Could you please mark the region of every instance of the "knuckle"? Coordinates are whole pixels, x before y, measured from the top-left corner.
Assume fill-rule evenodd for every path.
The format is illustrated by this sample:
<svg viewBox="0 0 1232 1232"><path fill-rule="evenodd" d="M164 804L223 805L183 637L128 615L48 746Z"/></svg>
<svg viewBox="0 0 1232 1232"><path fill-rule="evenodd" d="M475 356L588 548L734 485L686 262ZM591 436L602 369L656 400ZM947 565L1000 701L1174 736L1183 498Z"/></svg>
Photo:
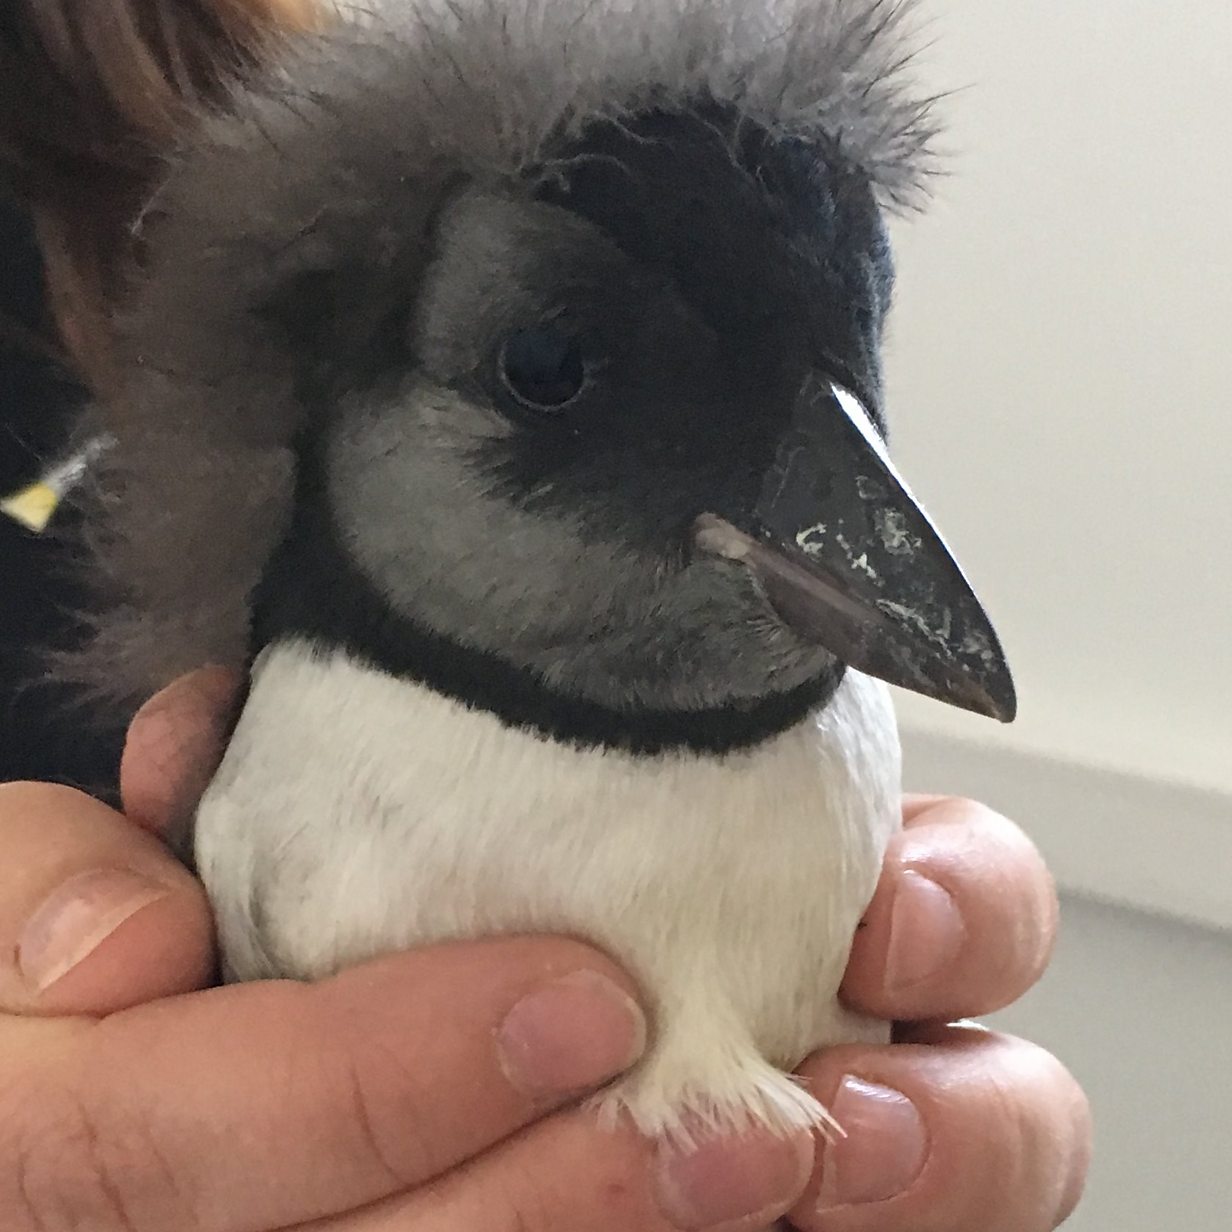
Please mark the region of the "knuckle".
<svg viewBox="0 0 1232 1232"><path fill-rule="evenodd" d="M1071 1112L1073 1123L1073 1137L1068 1154L1068 1166L1066 1170L1057 1207L1053 1228L1058 1227L1067 1221L1079 1204L1085 1191L1091 1161L1093 1128L1091 1110L1088 1098L1077 1082L1071 1078Z"/></svg>
<svg viewBox="0 0 1232 1232"><path fill-rule="evenodd" d="M973 923L971 958L995 980L999 996L1016 999L1041 978L1054 952L1060 908L1053 878L1036 846L1016 825L984 809L987 823L930 853L939 879L961 901L963 914Z"/></svg>
<svg viewBox="0 0 1232 1232"><path fill-rule="evenodd" d="M98 803L81 790L66 785L25 780L17 780L0 783L0 825L11 820L15 823L32 811L40 814L84 808L96 809L100 807Z"/></svg>
<svg viewBox="0 0 1232 1232"><path fill-rule="evenodd" d="M919 1075L927 1080L916 1090L929 1127L931 1150L921 1183L910 1191L897 1212L911 1232L953 1232L957 1229L978 1228L982 1232L1052 1232L1072 1211L1081 1195L1089 1152L1090 1133L1086 1097L1064 1064L1043 1048L1016 1037L952 1026L928 1032L921 1041L939 1047Z"/></svg>
<svg viewBox="0 0 1232 1232"><path fill-rule="evenodd" d="M546 1187L535 1176L522 1172L505 1187L499 1207L498 1226L505 1232L564 1232L574 1226L577 1211L569 1212L567 1218L563 1202L553 1201Z"/></svg>
<svg viewBox="0 0 1232 1232"><path fill-rule="evenodd" d="M984 934L985 944L991 944L990 962L995 962L995 955L999 952L1006 997L1014 1001L1036 984L1045 973L1055 951L1059 909L1051 877L1045 871L1035 876L1008 876L1000 900L999 914L1002 918L1000 928L988 928Z"/></svg>
<svg viewBox="0 0 1232 1232"><path fill-rule="evenodd" d="M458 1227L481 1227L492 1232L574 1232L583 1227L593 1232L630 1232L635 1229L667 1227L650 1202L643 1145L632 1135L603 1134L596 1139L593 1124L584 1115L570 1116L544 1126L535 1140L525 1139L496 1158L467 1198L467 1210L458 1212Z"/></svg>
<svg viewBox="0 0 1232 1232"><path fill-rule="evenodd" d="M918 819L921 824L943 825L962 833L982 833L988 831L996 832L1017 829L1014 823L982 801L967 796L941 797L920 814Z"/></svg>
<svg viewBox="0 0 1232 1232"><path fill-rule="evenodd" d="M323 1052L321 1040L305 1036L287 1055L292 1072L311 1075L331 1093L330 1105L339 1108L340 1143L351 1168L370 1174L392 1190L404 1190L421 1184L472 1155L477 1147L476 1132L487 1123L474 1093L460 1097L457 1088L443 1083L424 1065L420 1057L391 1038L375 1037L348 1040L341 1049L330 1043L331 1052Z"/></svg>
<svg viewBox="0 0 1232 1232"><path fill-rule="evenodd" d="M398 1059L385 1052L383 1081L376 1082L363 1064L351 1057L345 1067L345 1104L347 1108L358 1155L374 1164L392 1186L399 1189L414 1185L435 1171L435 1160L440 1148L422 1117L408 1108L408 1115L398 1117L396 1131L390 1129L391 1091L413 1087ZM391 1084L388 1077L391 1072L403 1076L404 1082Z"/></svg>
<svg viewBox="0 0 1232 1232"><path fill-rule="evenodd" d="M3 1209L16 1212L16 1225L5 1224L5 1232L93 1232L146 1232L171 1226L187 1232L195 1225L148 1137L135 1126L125 1126L121 1117L101 1116L68 1088L40 1081L27 1081L0 1101L4 1143L0 1173L0 1194L7 1190Z"/></svg>
<svg viewBox="0 0 1232 1232"><path fill-rule="evenodd" d="M524 1194L521 1205L510 1208L505 1224L507 1232L557 1232L560 1226L558 1221L552 1219L545 1203L541 1200L527 1199Z"/></svg>
<svg viewBox="0 0 1232 1232"><path fill-rule="evenodd" d="M1044 1049L1024 1040L1006 1041L1013 1054L999 1083L995 1103L990 1109L990 1142L998 1124L1004 1127L996 1150L1003 1157L1004 1171L1016 1178L1018 1219L1033 1232L1050 1232L1068 1217L1080 1197L1085 1180L1089 1143L1089 1105L1079 1084L1063 1063Z"/></svg>

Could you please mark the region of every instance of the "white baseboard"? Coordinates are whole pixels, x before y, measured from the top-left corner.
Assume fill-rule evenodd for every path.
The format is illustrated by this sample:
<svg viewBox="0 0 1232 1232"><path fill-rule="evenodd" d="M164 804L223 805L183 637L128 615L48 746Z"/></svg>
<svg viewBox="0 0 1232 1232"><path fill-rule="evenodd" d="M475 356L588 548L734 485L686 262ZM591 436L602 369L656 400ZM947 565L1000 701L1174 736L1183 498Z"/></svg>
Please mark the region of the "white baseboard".
<svg viewBox="0 0 1232 1232"><path fill-rule="evenodd" d="M905 725L902 733L907 789L973 796L1013 818L1029 832L1046 856L1062 891L1133 909L1232 932L1232 795L1003 747L985 745Z"/></svg>

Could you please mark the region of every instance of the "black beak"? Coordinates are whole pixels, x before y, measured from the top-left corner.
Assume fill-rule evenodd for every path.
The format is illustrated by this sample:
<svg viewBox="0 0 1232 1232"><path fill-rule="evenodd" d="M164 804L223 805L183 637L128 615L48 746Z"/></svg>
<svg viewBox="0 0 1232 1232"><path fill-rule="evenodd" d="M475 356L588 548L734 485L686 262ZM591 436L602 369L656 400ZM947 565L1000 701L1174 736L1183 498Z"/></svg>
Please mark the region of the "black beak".
<svg viewBox="0 0 1232 1232"><path fill-rule="evenodd" d="M714 514L702 514L694 527L697 548L740 562L756 574L779 617L799 635L819 643L849 666L902 687L1008 723L1016 714L1016 695L1010 671L990 620L948 548L893 466L878 430L857 398L822 375L810 375L796 400L791 427L781 443L749 525L740 527Z"/></svg>

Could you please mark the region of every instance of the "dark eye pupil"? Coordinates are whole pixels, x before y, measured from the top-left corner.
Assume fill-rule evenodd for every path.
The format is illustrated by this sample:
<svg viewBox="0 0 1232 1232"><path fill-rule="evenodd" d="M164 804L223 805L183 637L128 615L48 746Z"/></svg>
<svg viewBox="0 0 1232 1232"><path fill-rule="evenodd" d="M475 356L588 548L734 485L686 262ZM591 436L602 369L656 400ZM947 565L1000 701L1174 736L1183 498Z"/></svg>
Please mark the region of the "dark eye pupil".
<svg viewBox="0 0 1232 1232"><path fill-rule="evenodd" d="M502 348L500 359L501 378L509 392L522 404L535 410L557 410L572 402L582 390L586 375L581 350L577 341L555 325L546 324L517 331L507 338Z"/></svg>

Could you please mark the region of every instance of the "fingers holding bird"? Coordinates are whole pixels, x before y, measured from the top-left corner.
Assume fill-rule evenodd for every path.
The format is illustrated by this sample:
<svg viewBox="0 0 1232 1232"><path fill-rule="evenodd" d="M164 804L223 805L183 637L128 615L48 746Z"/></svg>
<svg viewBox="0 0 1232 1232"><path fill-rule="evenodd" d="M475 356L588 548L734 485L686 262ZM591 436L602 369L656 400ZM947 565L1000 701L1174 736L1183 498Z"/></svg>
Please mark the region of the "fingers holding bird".
<svg viewBox="0 0 1232 1232"><path fill-rule="evenodd" d="M206 666L180 676L148 700L135 715L129 727L120 768L120 784L125 812L130 821L165 837L189 817L221 761L229 734L230 721L244 685L240 672L220 666Z"/></svg>
<svg viewBox="0 0 1232 1232"><path fill-rule="evenodd" d="M1018 999L1041 977L1054 948L1058 912L1054 884L1037 850L1018 827L979 803L950 797L914 796L904 800L904 828L890 846L876 893L855 942L842 992L849 1005L900 1024L893 1047L840 1047L816 1055L800 1071L816 1095L834 1114L848 1136L820 1144L817 1169L790 1222L804 1232L1049 1232L1070 1215L1081 1193L1090 1159L1090 1109L1075 1080L1055 1058L1029 1043L971 1026L942 1025L946 1020L993 1012Z"/></svg>
<svg viewBox="0 0 1232 1232"><path fill-rule="evenodd" d="M575 942L549 939L507 940L441 947L373 962L313 986L276 982L213 989L130 1009L98 1021L0 1021L0 1203L6 1232L53 1227L111 1227L117 1206L133 1227L219 1232L233 1228L275 1229L352 1210L428 1183L614 1076L636 1060L645 1036L630 981L603 956Z"/></svg>
<svg viewBox="0 0 1232 1232"><path fill-rule="evenodd" d="M213 922L202 887L162 845L100 802L67 787L30 783L0 784L0 930L0 1013L42 1016L107 1013L206 984L214 966Z"/></svg>
<svg viewBox="0 0 1232 1232"><path fill-rule="evenodd" d="M1050 1232L1068 1218L1080 1198L1089 1161L1091 1130L1089 1105L1074 1079L1055 1058L1028 1042L968 1026L928 1026L912 1031L911 1042L887 1048L843 1047L817 1055L802 1070L813 1091L832 1108L849 1136L821 1145L816 1171L790 1222L803 1232Z"/></svg>
<svg viewBox="0 0 1232 1232"><path fill-rule="evenodd" d="M33 1016L104 1015L158 998L205 986L214 977L215 953L212 915L202 886L158 839L187 818L222 756L230 707L242 686L238 673L210 667L185 675L147 702L131 725L120 772L125 817L79 791L56 785L29 783L0 784L0 837L6 857L0 869L0 955L11 956L0 963L0 1012Z"/></svg>
<svg viewBox="0 0 1232 1232"><path fill-rule="evenodd" d="M946 1020L989 1013L1007 1006L1028 991L1044 972L1055 942L1059 912L1052 878L1034 845L1016 825L979 803L956 798L908 797L904 804L904 828L891 843L876 892L854 944L841 995L851 1006L874 1016L899 1021Z"/></svg>
<svg viewBox="0 0 1232 1232"><path fill-rule="evenodd" d="M525 1232L763 1232L797 1200L809 1177L812 1152L808 1136L784 1140L766 1129L706 1142L691 1157L678 1157L638 1136L631 1127L603 1128L587 1108L552 1117L439 1179L436 1183L333 1218L297 1227L292 1232L438 1232L477 1229Z"/></svg>
<svg viewBox="0 0 1232 1232"><path fill-rule="evenodd" d="M840 1047L808 1062L803 1075L845 1126L849 1137L821 1144L811 1179L799 1144L731 1142L682 1165L646 1156L648 1145L622 1133L597 1150L593 1121L584 1110L557 1117L455 1170L449 1183L387 1199L320 1225L343 1232L402 1226L446 1227L455 1219L515 1220L525 1227L721 1227L759 1229L797 1197L792 1220L804 1232L953 1232L1047 1232L1069 1213L1081 1192L1089 1154L1090 1116L1080 1089L1054 1058L1022 1041L964 1028L927 1025L900 1028L901 1043L891 1048ZM14 964L0 969L0 1006L25 1015L100 1014L205 982L211 959L208 910L198 886L157 842L102 805L65 788L20 784L0 788L0 822L14 883L0 888ZM852 1005L899 1020L987 1012L1023 993L1037 977L1051 951L1057 915L1051 882L1035 850L1014 825L970 801L916 797L905 802L905 831L894 842L850 967L844 991ZM187 682L146 709L130 740L124 794L151 830L158 831L192 794L199 768L212 771L221 715L235 683L208 676ZM32 979L38 948L26 935L62 941L76 961ZM378 965L340 978L325 999L376 992ZM102 911L106 876L138 877L142 892ZM88 1021L67 1021L58 1045L66 1058L86 1045ZM54 923L60 909L90 927L89 946ZM455 1159L468 1153L444 1128L432 1140ZM386 1161L377 1159L369 1196L391 1185ZM282 1208L282 1218L331 1209L311 1200ZM594 1081L593 1073L553 1076L553 1089ZM555 1054L548 1040L549 1068L575 1065L570 1048ZM282 996L278 989L226 990L220 996ZM303 1175L288 1169L288 1190L304 1201ZM157 1012L208 1017L206 1003ZM493 1111L493 1083L478 1083L485 1109ZM63 1193L64 1156L47 1175ZM158 1048L142 1049L144 1082ZM549 1023L577 1016L557 1003ZM22 1028L12 1023L10 1044L22 1046ZM122 1015L108 1026L117 1048ZM514 1102L526 1095L526 1082L513 1087ZM234 1181L224 1186L228 1203L236 1198ZM531 1089L529 1110L545 1107ZM187 1090L169 1074L166 1089ZM460 1114L455 1086L448 1105ZM216 1047L223 1032L206 1030ZM951 910L959 926L943 926Z"/></svg>

